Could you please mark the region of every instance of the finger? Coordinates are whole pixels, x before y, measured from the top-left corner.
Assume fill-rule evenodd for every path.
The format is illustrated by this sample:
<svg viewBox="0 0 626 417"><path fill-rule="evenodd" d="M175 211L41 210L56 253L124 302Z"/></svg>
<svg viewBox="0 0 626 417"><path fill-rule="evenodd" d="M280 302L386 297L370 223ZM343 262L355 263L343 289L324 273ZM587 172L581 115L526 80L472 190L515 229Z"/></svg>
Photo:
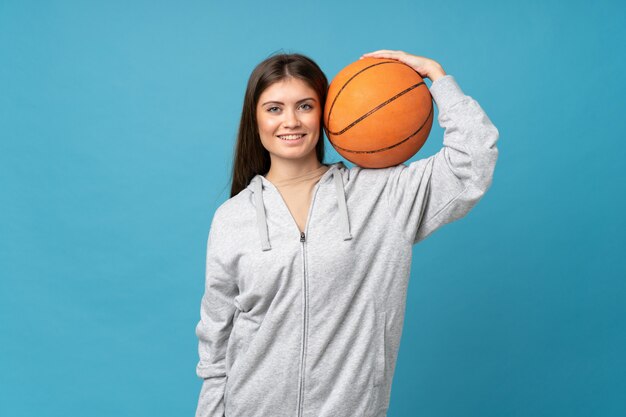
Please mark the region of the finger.
<svg viewBox="0 0 626 417"><path fill-rule="evenodd" d="M359 59L368 58L389 59L396 60L401 60L401 58L397 56L391 54L385 53L375 53L377 54L364 55L359 58Z"/></svg>
<svg viewBox="0 0 626 417"><path fill-rule="evenodd" d="M399 59L398 56L392 54L386 53L372 53L374 54L364 55L360 57L363 58L382 58Z"/></svg>
<svg viewBox="0 0 626 417"><path fill-rule="evenodd" d="M388 51L383 52L374 52L362 55L360 58L361 59L366 57L371 58L385 58L403 61L407 58L408 55L400 51Z"/></svg>
<svg viewBox="0 0 626 417"><path fill-rule="evenodd" d="M387 50L378 50L376 51L371 52L364 54L363 55L363 56L379 54L392 54L397 51Z"/></svg>
<svg viewBox="0 0 626 417"><path fill-rule="evenodd" d="M404 54L405 52L398 50L377 50L379 51L374 51L374 53L380 53L397 54Z"/></svg>

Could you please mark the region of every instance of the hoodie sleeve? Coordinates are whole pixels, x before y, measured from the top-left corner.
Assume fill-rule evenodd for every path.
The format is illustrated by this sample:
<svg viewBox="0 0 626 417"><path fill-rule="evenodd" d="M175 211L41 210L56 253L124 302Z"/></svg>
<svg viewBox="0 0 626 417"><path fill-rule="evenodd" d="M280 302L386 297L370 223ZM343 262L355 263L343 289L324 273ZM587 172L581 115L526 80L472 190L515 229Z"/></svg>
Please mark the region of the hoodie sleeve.
<svg viewBox="0 0 626 417"><path fill-rule="evenodd" d="M223 399L226 380L225 358L227 345L232 327L232 321L235 311L234 297L238 294L238 287L227 263L220 259L221 245L224 235L216 212L212 221L207 244L205 290L201 301L200 320L196 327L196 334L199 340L199 361L196 368L197 377L203 378L203 382L196 411L196 417L224 417L224 403Z"/></svg>
<svg viewBox="0 0 626 417"><path fill-rule="evenodd" d="M432 83L430 91L439 110L438 121L444 130L443 147L433 156L412 162L408 166L404 163L387 169L383 193L388 203L391 216L401 230L405 231L407 238L415 244L424 239L440 227L466 215L470 210L483 196L491 184L498 153L496 145L499 133L477 101L463 93L452 75L447 74Z"/></svg>

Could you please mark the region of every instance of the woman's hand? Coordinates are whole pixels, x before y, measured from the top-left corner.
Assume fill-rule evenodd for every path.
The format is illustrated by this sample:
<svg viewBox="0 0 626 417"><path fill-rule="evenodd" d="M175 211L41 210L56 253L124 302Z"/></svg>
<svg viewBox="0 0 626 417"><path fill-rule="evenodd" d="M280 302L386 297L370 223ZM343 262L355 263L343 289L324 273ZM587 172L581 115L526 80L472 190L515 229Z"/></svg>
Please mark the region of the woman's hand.
<svg viewBox="0 0 626 417"><path fill-rule="evenodd" d="M422 78L428 78L433 82L442 77L446 74L441 65L437 62L431 59L406 53L402 51L386 50L378 50L373 52L363 54L360 58L361 59L365 57L378 58L384 58L395 59L408 65L418 72Z"/></svg>

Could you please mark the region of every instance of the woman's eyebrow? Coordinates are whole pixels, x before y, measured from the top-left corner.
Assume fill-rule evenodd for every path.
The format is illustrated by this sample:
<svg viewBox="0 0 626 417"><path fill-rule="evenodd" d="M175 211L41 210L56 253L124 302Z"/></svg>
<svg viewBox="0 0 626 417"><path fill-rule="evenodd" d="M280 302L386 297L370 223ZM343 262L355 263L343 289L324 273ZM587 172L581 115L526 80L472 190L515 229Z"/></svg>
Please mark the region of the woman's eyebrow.
<svg viewBox="0 0 626 417"><path fill-rule="evenodd" d="M275 104L279 104L283 105L285 103L278 101L269 101L264 103L261 105L271 104L269 103ZM308 97L308 98L303 99L296 102L296 103L300 103L305 101L310 100L316 101L316 99L312 97Z"/></svg>

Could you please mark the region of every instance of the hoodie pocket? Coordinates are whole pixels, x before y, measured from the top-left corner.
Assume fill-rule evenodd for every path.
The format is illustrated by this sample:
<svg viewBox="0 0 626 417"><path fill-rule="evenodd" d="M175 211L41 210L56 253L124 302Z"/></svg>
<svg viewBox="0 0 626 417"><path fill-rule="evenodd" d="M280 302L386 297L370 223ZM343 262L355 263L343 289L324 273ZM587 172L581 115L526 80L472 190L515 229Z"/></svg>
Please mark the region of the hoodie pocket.
<svg viewBox="0 0 626 417"><path fill-rule="evenodd" d="M376 363L374 379L374 386L378 386L382 384L385 378L386 358L386 311L382 310L377 313L376 355Z"/></svg>

